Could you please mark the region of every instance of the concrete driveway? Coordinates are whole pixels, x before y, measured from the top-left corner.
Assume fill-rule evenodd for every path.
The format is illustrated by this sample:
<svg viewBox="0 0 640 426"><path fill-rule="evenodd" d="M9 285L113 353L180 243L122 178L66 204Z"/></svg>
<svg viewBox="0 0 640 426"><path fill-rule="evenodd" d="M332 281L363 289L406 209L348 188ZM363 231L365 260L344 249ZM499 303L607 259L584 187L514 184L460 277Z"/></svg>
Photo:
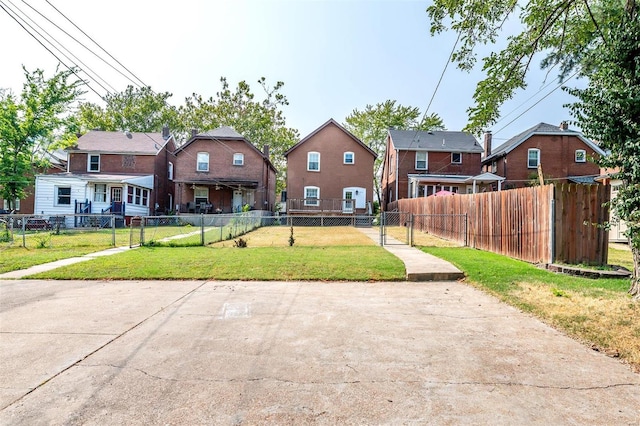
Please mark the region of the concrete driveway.
<svg viewBox="0 0 640 426"><path fill-rule="evenodd" d="M46 281L0 281L0 424L316 424L625 424L640 424L640 376L616 360L593 351L532 318L472 288L456 282L392 283Z"/></svg>

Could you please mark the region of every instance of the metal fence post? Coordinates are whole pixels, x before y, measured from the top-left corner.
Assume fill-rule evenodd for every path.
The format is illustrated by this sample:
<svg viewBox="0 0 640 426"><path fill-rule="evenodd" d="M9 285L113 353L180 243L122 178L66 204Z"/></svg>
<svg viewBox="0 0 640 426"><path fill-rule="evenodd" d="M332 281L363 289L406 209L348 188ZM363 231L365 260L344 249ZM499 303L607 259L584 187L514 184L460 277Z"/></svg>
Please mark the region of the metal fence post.
<svg viewBox="0 0 640 426"><path fill-rule="evenodd" d="M142 216L139 218L140 222L140 246L144 246L145 240L145 234L144 221L145 217L143 216Z"/></svg>
<svg viewBox="0 0 640 426"><path fill-rule="evenodd" d="M115 219L115 215L112 214L110 218L111 225L112 231L112 246L116 247L116 238Z"/></svg>
<svg viewBox="0 0 640 426"><path fill-rule="evenodd" d="M201 245L203 246L205 245L204 226L204 214L201 213L200 219L201 237Z"/></svg>
<svg viewBox="0 0 640 426"><path fill-rule="evenodd" d="M413 235L414 229L413 230L414 222L414 214L410 213L409 217L408 230L408 240L409 246L413 247L414 245L414 233Z"/></svg>
<svg viewBox="0 0 640 426"><path fill-rule="evenodd" d="M550 263L555 263L555 237L556 239L555 231L555 199L552 197L550 205L550 245L549 249L550 253Z"/></svg>

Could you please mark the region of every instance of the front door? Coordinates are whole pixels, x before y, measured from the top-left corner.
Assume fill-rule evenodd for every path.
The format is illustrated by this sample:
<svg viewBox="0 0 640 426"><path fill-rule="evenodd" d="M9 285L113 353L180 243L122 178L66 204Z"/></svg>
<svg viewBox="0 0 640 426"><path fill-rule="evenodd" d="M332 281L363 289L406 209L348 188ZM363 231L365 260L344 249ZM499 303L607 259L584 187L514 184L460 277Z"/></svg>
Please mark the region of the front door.
<svg viewBox="0 0 640 426"><path fill-rule="evenodd" d="M240 212L242 211L242 207L243 195L241 190L235 190L233 193L233 200L232 204L233 208L233 212Z"/></svg>
<svg viewBox="0 0 640 426"><path fill-rule="evenodd" d="M353 195L353 191L351 190L345 189L343 193L344 200L343 201L343 213L353 213L354 205Z"/></svg>
<svg viewBox="0 0 640 426"><path fill-rule="evenodd" d="M112 187L111 190L111 202L122 202L122 187Z"/></svg>

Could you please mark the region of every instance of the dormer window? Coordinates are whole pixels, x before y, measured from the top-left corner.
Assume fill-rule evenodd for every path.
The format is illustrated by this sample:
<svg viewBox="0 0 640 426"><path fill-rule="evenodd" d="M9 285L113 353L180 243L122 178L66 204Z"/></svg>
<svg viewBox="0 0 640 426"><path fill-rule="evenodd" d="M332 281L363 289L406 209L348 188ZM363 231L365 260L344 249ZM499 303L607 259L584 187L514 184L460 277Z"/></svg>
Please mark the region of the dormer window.
<svg viewBox="0 0 640 426"><path fill-rule="evenodd" d="M100 170L100 155L98 154L89 154L88 157L87 171L90 172L99 172Z"/></svg>

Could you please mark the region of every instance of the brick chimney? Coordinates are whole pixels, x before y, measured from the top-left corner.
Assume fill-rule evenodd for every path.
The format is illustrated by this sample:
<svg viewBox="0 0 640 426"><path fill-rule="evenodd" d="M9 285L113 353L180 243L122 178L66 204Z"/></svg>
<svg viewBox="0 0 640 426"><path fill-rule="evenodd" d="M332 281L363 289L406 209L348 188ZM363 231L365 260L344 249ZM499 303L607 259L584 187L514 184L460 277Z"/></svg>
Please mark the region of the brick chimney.
<svg viewBox="0 0 640 426"><path fill-rule="evenodd" d="M164 125L162 129L162 137L165 141L166 140L168 139L170 135L169 131L169 127L166 125Z"/></svg>
<svg viewBox="0 0 640 426"><path fill-rule="evenodd" d="M489 156L491 155L492 147L492 135L491 131L486 131L484 135L484 157L485 159Z"/></svg>
<svg viewBox="0 0 640 426"><path fill-rule="evenodd" d="M269 159L270 153L270 146L268 145L264 145L263 148L263 156L268 159Z"/></svg>
<svg viewBox="0 0 640 426"><path fill-rule="evenodd" d="M559 128L564 131L568 130L568 122L566 121L562 121L560 124Z"/></svg>
<svg viewBox="0 0 640 426"><path fill-rule="evenodd" d="M194 128L192 128L191 131L191 137L193 137L197 136L198 132L198 130Z"/></svg>

